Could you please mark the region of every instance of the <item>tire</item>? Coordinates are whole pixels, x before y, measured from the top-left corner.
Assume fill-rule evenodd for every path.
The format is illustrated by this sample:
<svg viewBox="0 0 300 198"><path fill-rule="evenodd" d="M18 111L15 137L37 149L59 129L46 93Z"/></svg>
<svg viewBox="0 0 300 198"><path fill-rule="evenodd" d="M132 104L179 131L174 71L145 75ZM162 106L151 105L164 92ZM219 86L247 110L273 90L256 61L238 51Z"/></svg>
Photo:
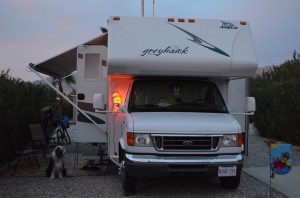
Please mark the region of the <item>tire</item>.
<svg viewBox="0 0 300 198"><path fill-rule="evenodd" d="M229 189L234 189L238 188L238 187L240 183L240 179L241 175L236 175L238 176L228 177L219 177L221 184L224 188Z"/></svg>
<svg viewBox="0 0 300 198"><path fill-rule="evenodd" d="M138 181L137 178L131 176L125 171L127 170L122 170L121 173L122 182L122 186L124 191L124 195L126 196L133 195L136 193L136 189Z"/></svg>
<svg viewBox="0 0 300 198"><path fill-rule="evenodd" d="M123 149L122 149L120 145L119 146L119 153L120 169L119 167L120 174L122 181L122 186L124 193L125 197L126 196L134 195L136 193L136 189L138 182L137 178L135 177L130 176L126 171L125 167L125 163L124 159L125 153Z"/></svg>
<svg viewBox="0 0 300 198"><path fill-rule="evenodd" d="M57 128L59 129L56 129L56 134L57 142L59 145L63 145L63 142L61 138L62 132L61 128Z"/></svg>
<svg viewBox="0 0 300 198"><path fill-rule="evenodd" d="M69 135L66 129L64 129L63 128L62 133L61 139L67 143L67 144L71 144L71 140Z"/></svg>
<svg viewBox="0 0 300 198"><path fill-rule="evenodd" d="M64 145L66 144L70 144L71 142L70 137L66 129L58 128L56 131L57 136L57 140L58 144Z"/></svg>

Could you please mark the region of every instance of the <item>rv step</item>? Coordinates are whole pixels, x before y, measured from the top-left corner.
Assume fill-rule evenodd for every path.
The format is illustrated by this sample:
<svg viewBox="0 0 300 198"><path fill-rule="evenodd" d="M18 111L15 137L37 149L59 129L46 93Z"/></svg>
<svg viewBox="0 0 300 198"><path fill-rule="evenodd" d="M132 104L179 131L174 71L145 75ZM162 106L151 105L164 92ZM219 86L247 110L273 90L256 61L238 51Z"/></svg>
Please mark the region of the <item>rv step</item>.
<svg viewBox="0 0 300 198"><path fill-rule="evenodd" d="M119 161L119 157L116 155L114 156L110 156L111 161L118 166L120 165Z"/></svg>
<svg viewBox="0 0 300 198"><path fill-rule="evenodd" d="M104 157L100 157L100 159L92 159L88 160L86 165L89 166L98 166L109 165L110 161L107 157L103 158Z"/></svg>

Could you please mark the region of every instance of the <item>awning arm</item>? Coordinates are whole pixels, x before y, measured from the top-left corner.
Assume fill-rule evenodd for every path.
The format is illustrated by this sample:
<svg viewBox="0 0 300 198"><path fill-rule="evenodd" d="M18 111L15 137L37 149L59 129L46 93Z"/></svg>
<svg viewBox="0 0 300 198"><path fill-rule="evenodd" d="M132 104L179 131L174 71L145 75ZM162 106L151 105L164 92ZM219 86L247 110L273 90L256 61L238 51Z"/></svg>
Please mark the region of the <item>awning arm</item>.
<svg viewBox="0 0 300 198"><path fill-rule="evenodd" d="M48 81L41 75L36 71L34 69L34 64L32 63L31 62L28 66L29 69L33 72L41 79L47 83L53 90L61 96L70 104L75 108L81 113L95 125L103 132L107 132L102 128L87 114L75 104L67 97L62 93Z"/></svg>

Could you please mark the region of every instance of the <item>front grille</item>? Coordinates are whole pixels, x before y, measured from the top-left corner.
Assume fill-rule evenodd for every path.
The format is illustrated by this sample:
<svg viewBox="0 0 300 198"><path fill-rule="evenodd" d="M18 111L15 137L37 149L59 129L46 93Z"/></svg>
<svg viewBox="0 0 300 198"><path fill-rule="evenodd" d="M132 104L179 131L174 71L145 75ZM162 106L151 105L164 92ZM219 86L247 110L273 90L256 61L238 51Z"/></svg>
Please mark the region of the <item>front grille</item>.
<svg viewBox="0 0 300 198"><path fill-rule="evenodd" d="M181 136L175 135L177 136L163 135L153 135L153 140L155 147L157 150L166 151L212 151L216 150L220 139L220 136L197 136L193 135L189 136Z"/></svg>

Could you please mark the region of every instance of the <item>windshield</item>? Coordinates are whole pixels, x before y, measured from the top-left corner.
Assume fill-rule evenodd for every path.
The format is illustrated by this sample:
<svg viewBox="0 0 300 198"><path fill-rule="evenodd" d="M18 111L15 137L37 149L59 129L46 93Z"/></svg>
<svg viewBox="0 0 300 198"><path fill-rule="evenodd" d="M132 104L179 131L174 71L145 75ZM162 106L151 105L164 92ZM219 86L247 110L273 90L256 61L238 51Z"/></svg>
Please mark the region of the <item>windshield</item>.
<svg viewBox="0 0 300 198"><path fill-rule="evenodd" d="M129 104L129 112L155 112L159 111L166 112L199 112L222 113L228 113L227 108L219 91L213 83L193 80L161 80L153 79L151 80L138 80L134 82L131 92Z"/></svg>

